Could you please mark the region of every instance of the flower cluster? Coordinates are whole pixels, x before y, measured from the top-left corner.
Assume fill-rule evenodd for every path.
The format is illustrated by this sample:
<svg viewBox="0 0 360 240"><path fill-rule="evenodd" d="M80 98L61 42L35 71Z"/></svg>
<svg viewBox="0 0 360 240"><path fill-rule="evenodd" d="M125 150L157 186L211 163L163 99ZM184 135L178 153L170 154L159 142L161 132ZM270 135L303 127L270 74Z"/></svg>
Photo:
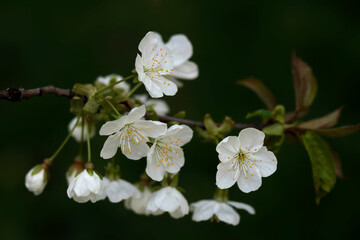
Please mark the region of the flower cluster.
<svg viewBox="0 0 360 240"><path fill-rule="evenodd" d="M253 128L243 129L238 136L227 136L216 147L220 162L217 167L216 182L217 190L213 200L202 200L189 205L178 185L179 172L185 163L184 145L190 142L193 136L193 130L188 126L173 122L168 124L158 121L157 115L167 116L170 110L166 102L158 99L150 99L145 95L132 95L142 83L152 98L175 95L182 83L178 79L190 80L198 77L198 66L189 60L193 53L192 44L184 34L173 35L168 42L164 43L159 33L149 32L141 41L138 48L141 53L137 55L135 63L136 74L131 76L138 85L133 88L124 81L131 78L113 74L103 77L98 77L94 86L90 85L79 86L77 91L86 95L88 103L73 102L72 111L78 115L69 124L69 135L53 156L30 170L26 177L26 187L36 195L40 194L47 184L49 163L55 158L70 136L80 143L79 154L66 173L68 185L67 193L68 197L79 203L96 202L107 198L111 203L125 202L125 207L143 215L158 215L168 212L172 218L181 218L193 210L193 221L215 220L234 225L239 223L240 217L234 208L246 210L249 214L255 214L255 210L250 205L228 200L228 189L236 183L242 192L247 193L258 190L262 183L262 177L268 177L276 171L277 161L275 155L264 146L265 133ZM146 157L145 173L138 184L133 184L121 178L120 166L114 162L119 155L132 160L139 160ZM95 124L99 119L107 121L100 128L99 135L107 137L100 153L101 158L111 160L106 168L106 173L104 177L94 169L91 159L90 139L95 136ZM83 165L82 143L87 141L88 161ZM155 119L149 117L153 111L157 114ZM161 186L153 186L161 181ZM204 126L209 129L209 123ZM220 129L225 127L214 126ZM76 106L81 106L77 111Z"/></svg>

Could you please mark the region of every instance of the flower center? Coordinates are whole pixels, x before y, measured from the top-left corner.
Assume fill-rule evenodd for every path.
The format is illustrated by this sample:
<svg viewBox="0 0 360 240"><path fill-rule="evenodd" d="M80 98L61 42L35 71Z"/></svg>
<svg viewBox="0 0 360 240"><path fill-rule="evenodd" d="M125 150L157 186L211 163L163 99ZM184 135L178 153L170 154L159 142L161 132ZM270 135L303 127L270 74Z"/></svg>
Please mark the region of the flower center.
<svg viewBox="0 0 360 240"><path fill-rule="evenodd" d="M144 141L147 142L149 142L148 138L141 134L142 128L141 126L139 129L134 128L132 125L132 123L129 124L127 124L122 128L120 138L121 138L119 147L123 146L123 152L122 152L124 155L124 150L130 151L129 152L129 154L132 154L131 145L132 144L136 144L137 146ZM115 137L118 138L118 137L119 136Z"/></svg>

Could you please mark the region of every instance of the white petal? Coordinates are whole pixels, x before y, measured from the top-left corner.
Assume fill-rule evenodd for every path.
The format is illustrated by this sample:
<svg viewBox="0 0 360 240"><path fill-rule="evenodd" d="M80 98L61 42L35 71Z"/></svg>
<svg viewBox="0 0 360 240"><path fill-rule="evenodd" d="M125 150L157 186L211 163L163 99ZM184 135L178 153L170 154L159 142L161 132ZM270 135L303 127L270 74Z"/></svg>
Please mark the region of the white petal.
<svg viewBox="0 0 360 240"><path fill-rule="evenodd" d="M165 115L169 113L170 109L168 105L165 101L161 100L150 100L146 102L145 105L148 106L152 105L153 107L153 108L158 115Z"/></svg>
<svg viewBox="0 0 360 240"><path fill-rule="evenodd" d="M160 189L158 194L155 200L155 203L157 207L163 211L170 212L172 212L176 210L180 205L175 191L178 191L175 189L170 187L166 187L162 189Z"/></svg>
<svg viewBox="0 0 360 240"><path fill-rule="evenodd" d="M146 156L147 156L148 153L150 149L148 145L145 143L149 140L148 139L144 137L140 140L136 142L132 141L132 139L128 137L126 137L127 132L123 132L121 136L119 136L120 140L120 146L123 154L128 158L134 160L138 160Z"/></svg>
<svg viewBox="0 0 360 240"><path fill-rule="evenodd" d="M176 34L178 35L173 35L170 39L166 44L166 46L170 49L174 59L174 65L175 67L180 65L187 61L192 56L193 52L192 44L186 36L182 34Z"/></svg>
<svg viewBox="0 0 360 240"><path fill-rule="evenodd" d="M257 190L261 185L262 183L261 175L260 172L256 166L252 166L251 171L247 172L246 174L243 172L241 172L237 183L240 190L246 193Z"/></svg>
<svg viewBox="0 0 360 240"><path fill-rule="evenodd" d="M158 159L156 152L156 146L154 143L150 150L147 157L147 161L146 172L149 177L156 181L160 181L163 179L165 172L165 171L164 167L162 163L160 163L160 159Z"/></svg>
<svg viewBox="0 0 360 240"><path fill-rule="evenodd" d="M215 207L218 203L216 201L212 200L202 200L191 204L190 207L194 212L192 218L192 220L197 222L202 221L209 220L215 213L214 211Z"/></svg>
<svg viewBox="0 0 360 240"><path fill-rule="evenodd" d="M243 129L239 134L240 146L242 150L254 152L258 151L263 145L264 141L265 135L263 132L258 130L254 128L245 128L247 129Z"/></svg>
<svg viewBox="0 0 360 240"><path fill-rule="evenodd" d="M101 157L105 159L107 159L111 158L116 154L120 140L116 137L118 137L118 134L114 135L109 136L105 142L100 154Z"/></svg>
<svg viewBox="0 0 360 240"><path fill-rule="evenodd" d="M219 157L220 161L225 162L227 162L234 159L234 156L239 152L240 148L240 143L238 138L233 136L230 136L224 139L217 145L216 150L219 154Z"/></svg>
<svg viewBox="0 0 360 240"><path fill-rule="evenodd" d="M228 201L229 204L239 209L243 209L247 211L250 214L254 215L255 213L255 209L251 206L247 204L241 203L240 202Z"/></svg>
<svg viewBox="0 0 360 240"><path fill-rule="evenodd" d="M122 127L123 128L126 122L127 116L124 116L119 119L111 121L106 122L101 128L99 134L102 136L106 135L110 135L114 133L119 131Z"/></svg>
<svg viewBox="0 0 360 240"><path fill-rule="evenodd" d="M145 74L144 78L140 78L139 76L139 81L143 82L145 87L149 94L152 98L158 98L163 97L164 94L163 93L161 88L153 81L147 76Z"/></svg>
<svg viewBox="0 0 360 240"><path fill-rule="evenodd" d="M165 134L167 130L167 125L158 121L144 120L138 120L134 122L133 127L137 129L139 132L141 134L147 137L156 138L160 136Z"/></svg>
<svg viewBox="0 0 360 240"><path fill-rule="evenodd" d="M178 89L175 83L169 80L165 79L161 79L161 81L155 81L155 83L161 90L165 95L169 96L173 96L177 93Z"/></svg>
<svg viewBox="0 0 360 240"><path fill-rule="evenodd" d="M155 32L153 32L158 40L160 45L161 43L163 46L164 42L161 35L159 33Z"/></svg>
<svg viewBox="0 0 360 240"><path fill-rule="evenodd" d="M141 41L138 47L140 52L142 53L142 58L146 59L151 59L151 55L153 51L152 49L156 49L157 45L158 47L158 42L159 42L156 36L153 32L148 32L145 36Z"/></svg>
<svg viewBox="0 0 360 240"><path fill-rule="evenodd" d="M167 79L175 83L178 88L184 87L183 86L184 84L173 76L166 76L166 80ZM174 69L174 73L176 70L177 69Z"/></svg>
<svg viewBox="0 0 360 240"><path fill-rule="evenodd" d="M261 147L260 150L255 153L250 155L250 158L254 160L254 164L256 165L259 170L262 177L267 177L271 175L276 171L277 167L277 159L273 152L269 151L268 151L266 147Z"/></svg>
<svg viewBox="0 0 360 240"><path fill-rule="evenodd" d="M240 219L240 215L231 207L228 204L224 203L219 203L218 208L217 208L215 213L219 220L235 226L235 225L239 224Z"/></svg>
<svg viewBox="0 0 360 240"><path fill-rule="evenodd" d="M186 62L180 65L175 67L173 73L175 77L186 80L192 80L198 77L199 73L198 67L197 64L191 61L186 61Z"/></svg>
<svg viewBox="0 0 360 240"><path fill-rule="evenodd" d="M193 135L193 130L189 127L185 125L173 125L168 129L166 134L163 136L158 139L160 139L164 142L168 143L170 146L170 144L174 144L176 146L180 147L184 145L189 142L192 139Z"/></svg>
<svg viewBox="0 0 360 240"><path fill-rule="evenodd" d="M141 105L143 106L133 108L129 113L126 120L126 123L132 123L140 119L145 116L146 110L145 105Z"/></svg>
<svg viewBox="0 0 360 240"><path fill-rule="evenodd" d="M234 162L228 161L230 162L222 163L222 162L218 164L217 168L218 170L216 176L216 185L221 189L225 189L229 188L235 184L235 183L238 179L239 174L239 170L238 165Z"/></svg>

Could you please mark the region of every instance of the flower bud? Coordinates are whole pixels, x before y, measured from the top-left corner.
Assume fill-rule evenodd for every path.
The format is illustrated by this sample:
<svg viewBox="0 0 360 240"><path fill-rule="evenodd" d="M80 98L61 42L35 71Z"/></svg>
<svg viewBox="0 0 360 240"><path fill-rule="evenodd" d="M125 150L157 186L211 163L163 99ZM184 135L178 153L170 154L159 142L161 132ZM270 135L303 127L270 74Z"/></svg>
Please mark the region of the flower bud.
<svg viewBox="0 0 360 240"><path fill-rule="evenodd" d="M102 191L101 184L101 178L97 172L93 170L91 165L91 167L88 167L75 177L70 184L67 190L67 193L68 197L73 199L77 202L82 203L84 203L90 200L93 203L97 201L101 195Z"/></svg>
<svg viewBox="0 0 360 240"><path fill-rule="evenodd" d="M30 170L27 174L25 180L25 185L27 189L31 192L33 192L36 196L42 193L47 183L48 177L48 173L47 169L49 165L49 164L45 159L44 164L41 164L37 165Z"/></svg>
<svg viewBox="0 0 360 240"><path fill-rule="evenodd" d="M81 172L82 172L83 168L82 163L83 162L82 159L77 157L76 159L75 157L74 163L71 165L66 173L66 179L69 186L70 184L75 177Z"/></svg>

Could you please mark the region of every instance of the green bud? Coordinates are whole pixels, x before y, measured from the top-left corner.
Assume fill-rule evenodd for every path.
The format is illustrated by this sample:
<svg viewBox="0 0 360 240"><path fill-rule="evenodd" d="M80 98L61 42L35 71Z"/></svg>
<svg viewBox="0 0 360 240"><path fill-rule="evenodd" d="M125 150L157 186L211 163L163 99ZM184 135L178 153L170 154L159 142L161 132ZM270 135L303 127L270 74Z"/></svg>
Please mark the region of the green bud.
<svg viewBox="0 0 360 240"><path fill-rule="evenodd" d="M230 117L226 116L223 122L218 129L219 130L219 134L224 135L222 136L226 136L229 135L234 128L235 124L235 123Z"/></svg>
<svg viewBox="0 0 360 240"><path fill-rule="evenodd" d="M85 111L88 113L93 114L97 113L100 106L100 104L97 100L93 98L89 98L89 99L85 105L83 109Z"/></svg>
<svg viewBox="0 0 360 240"><path fill-rule="evenodd" d="M95 86L91 84L80 84L78 83L74 85L73 90L76 94L81 95L83 95L89 97L95 96L94 95L96 91L97 90Z"/></svg>
<svg viewBox="0 0 360 240"><path fill-rule="evenodd" d="M218 133L218 128L216 124L211 117L210 114L206 114L204 118L204 124L206 129L209 134L214 135L216 136Z"/></svg>
<svg viewBox="0 0 360 240"><path fill-rule="evenodd" d="M83 106L84 108L84 103L82 99L80 97L76 96L72 98L70 102L71 106L70 107L70 112L71 112L77 115L80 115L82 111Z"/></svg>
<svg viewBox="0 0 360 240"><path fill-rule="evenodd" d="M186 117L186 112L185 111L181 111L177 113L173 116L176 118L181 118L182 119Z"/></svg>

